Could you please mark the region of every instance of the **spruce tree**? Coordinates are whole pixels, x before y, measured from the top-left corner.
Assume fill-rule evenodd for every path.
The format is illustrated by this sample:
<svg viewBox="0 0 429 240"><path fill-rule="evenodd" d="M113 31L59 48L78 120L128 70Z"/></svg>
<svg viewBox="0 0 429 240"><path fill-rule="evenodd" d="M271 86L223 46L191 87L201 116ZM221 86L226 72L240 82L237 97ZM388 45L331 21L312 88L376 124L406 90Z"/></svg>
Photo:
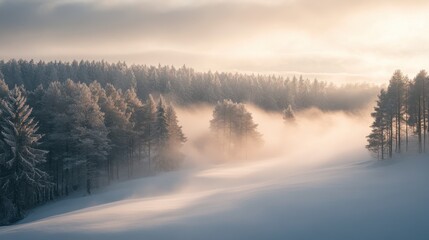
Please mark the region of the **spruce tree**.
<svg viewBox="0 0 429 240"><path fill-rule="evenodd" d="M282 113L284 115L282 116L284 121L289 122L293 122L295 119L295 115L291 105L289 104L287 108L284 109Z"/></svg>
<svg viewBox="0 0 429 240"><path fill-rule="evenodd" d="M31 116L32 109L26 103L26 98L23 94L23 89L15 87L6 99L1 101L1 145L2 147L0 157L0 192L3 199L8 199L12 206L13 213L8 215L9 219L7 221L12 222L20 219L25 215L25 210L29 208L29 204L34 204L29 199L40 199L41 195L45 189L50 186L48 174L40 168L45 161L46 151L39 149L41 134L37 133L38 128L37 123Z"/></svg>
<svg viewBox="0 0 429 240"><path fill-rule="evenodd" d="M145 146L148 159L148 166L150 173L152 170L153 145L155 136L155 123L157 115L157 109L156 104L151 94L149 94L148 98L145 104L141 110L141 116L136 123L136 128L139 133L140 131L140 138L143 145Z"/></svg>
<svg viewBox="0 0 429 240"><path fill-rule="evenodd" d="M143 153L142 133L142 129L143 105L141 101L138 97L134 88L126 90L123 95L125 101L126 109L125 113L129 118L128 123L129 121L128 127L126 132L127 136L127 147L128 151L127 155L128 167L128 176L133 175L133 166L136 159L135 153L137 149L137 159L139 162L142 161Z"/></svg>
<svg viewBox="0 0 429 240"><path fill-rule="evenodd" d="M1 71L0 73L0 99L3 99L7 97L9 93L9 90L8 85L7 85L2 77Z"/></svg>
<svg viewBox="0 0 429 240"><path fill-rule="evenodd" d="M385 153L389 146L389 127L387 111L388 105L388 96L385 90L382 90L379 95L376 106L373 113L370 113L374 120L371 126L371 133L367 137L368 143L366 146L367 149L377 155L378 159L385 159Z"/></svg>
<svg viewBox="0 0 429 240"><path fill-rule="evenodd" d="M98 99L98 105L100 106L100 110L104 113L104 119L105 125L108 131L108 138L110 139L112 148L109 154L107 164L108 181L112 180L116 172L116 177L119 178L119 162L126 160L123 156L127 153L128 143L128 137L130 134L130 113L127 113L127 104L121 91L116 89L112 84L108 84L104 90L98 82L94 82L89 85L94 99ZM117 171L114 171L115 166Z"/></svg>
<svg viewBox="0 0 429 240"><path fill-rule="evenodd" d="M169 138L169 145L174 148L179 148L183 143L187 141L187 139L184 134L182 130L182 126L179 125L179 122L175 111L172 105L170 104L169 104L166 109L166 117L168 126Z"/></svg>
<svg viewBox="0 0 429 240"><path fill-rule="evenodd" d="M166 117L168 128L169 137L168 142L168 149L171 169L178 168L184 157L184 155L180 151L180 149L187 140L182 130L182 126L180 126L177 117L176 113L172 105L170 103L166 109Z"/></svg>
<svg viewBox="0 0 429 240"><path fill-rule="evenodd" d="M156 163L156 170L167 170L171 169L168 153L168 148L169 132L169 128L166 115L165 105L161 96L157 106L156 114L156 118L154 128L154 137L156 145L157 152Z"/></svg>
<svg viewBox="0 0 429 240"><path fill-rule="evenodd" d="M400 70L396 70L391 79L387 91L391 104L392 109L394 118L394 128L391 129L394 130L395 134L394 138L395 142L395 151L401 153L401 146L402 134L401 134L403 118L404 118L405 104L406 77L402 73Z"/></svg>
<svg viewBox="0 0 429 240"><path fill-rule="evenodd" d="M72 100L66 111L67 115L70 116L71 126L70 134L72 142L70 146L72 157L68 164L77 170L81 169L85 171L86 187L87 193L91 195L91 189L95 187L102 176L106 171L107 157L111 148L110 141L108 137L108 130L105 125L104 113L101 110L95 98L92 94L90 88L85 84L71 82L66 82L66 89L69 84L70 96Z"/></svg>

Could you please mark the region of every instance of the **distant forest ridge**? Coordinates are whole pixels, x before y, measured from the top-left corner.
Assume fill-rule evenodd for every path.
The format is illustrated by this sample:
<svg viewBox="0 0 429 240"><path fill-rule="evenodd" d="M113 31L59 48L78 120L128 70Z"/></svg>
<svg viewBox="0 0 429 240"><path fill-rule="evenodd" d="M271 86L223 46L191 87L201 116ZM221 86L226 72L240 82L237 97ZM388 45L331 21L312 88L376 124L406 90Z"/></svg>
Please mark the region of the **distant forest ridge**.
<svg viewBox="0 0 429 240"><path fill-rule="evenodd" d="M218 72L198 72L191 68L184 66L177 68L170 66L159 66L134 65L128 66L125 62L111 63L103 61L76 61L68 62L56 61L52 62L19 60L12 59L7 61L0 60L0 75L11 88L16 85L23 85L26 89L31 91L41 85L45 88L53 81L64 82L68 79L88 84L97 80L103 87L110 83L118 89L126 90L134 88L139 98L146 100L150 94L161 94L166 98L180 105L185 105L203 103L215 104L224 99L230 99L235 102L242 102L254 104L266 110L275 111L281 111L290 105L293 109L298 110L314 107L324 110L339 110L352 111L364 108L373 101L381 88L377 86L364 83L356 84L346 84L339 86L322 81L305 79L301 76L292 78L272 75L261 75Z"/></svg>

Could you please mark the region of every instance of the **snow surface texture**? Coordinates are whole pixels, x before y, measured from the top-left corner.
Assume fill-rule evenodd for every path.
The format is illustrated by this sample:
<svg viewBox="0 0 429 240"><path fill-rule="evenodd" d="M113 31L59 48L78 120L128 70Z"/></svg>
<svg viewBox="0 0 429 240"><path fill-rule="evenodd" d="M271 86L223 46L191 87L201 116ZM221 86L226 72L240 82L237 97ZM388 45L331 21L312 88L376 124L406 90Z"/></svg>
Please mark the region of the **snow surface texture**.
<svg viewBox="0 0 429 240"><path fill-rule="evenodd" d="M212 165L206 164L192 165L186 169L156 176L119 183L103 189L94 195L60 200L35 209L25 220L16 225L0 228L0 240L19 239L184 239L343 239L429 239L429 161L423 157L413 156L397 158L390 161L377 162L371 159L363 148L368 120L341 114L330 114L310 113L308 117L302 117L300 124L289 130L290 137L281 136L280 126L275 121L259 126L265 137L268 150L264 158L258 161ZM191 140L185 148L193 154L194 162L204 154L193 149ZM256 122L262 123L265 117L274 117L255 113ZM184 130L191 128L185 124ZM193 123L192 128L199 128Z"/></svg>

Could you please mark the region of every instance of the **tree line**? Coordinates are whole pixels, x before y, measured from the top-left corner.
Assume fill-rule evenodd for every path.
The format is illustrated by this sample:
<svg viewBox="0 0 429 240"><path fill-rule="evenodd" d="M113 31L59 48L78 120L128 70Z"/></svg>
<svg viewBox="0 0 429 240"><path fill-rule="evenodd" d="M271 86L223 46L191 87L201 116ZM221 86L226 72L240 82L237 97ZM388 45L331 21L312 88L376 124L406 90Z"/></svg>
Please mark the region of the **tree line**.
<svg viewBox="0 0 429 240"><path fill-rule="evenodd" d="M324 110L338 110L353 111L367 106L380 89L376 86L361 84L350 84L339 86L322 81L305 79L301 76L286 77L270 75L262 75L216 72L198 72L191 68L184 66L177 68L173 66L157 66L135 65L128 66L124 62L110 63L103 61L78 61L66 62L56 61L52 62L17 60L13 59L8 61L0 61L0 71L9 87L24 85L29 90L35 90L41 83L45 88L52 82L57 81L62 83L70 79L88 84L96 80L105 88L108 83L121 90L135 89L137 96L141 99L146 100L149 94L160 94L180 105L188 105L198 103L207 103L215 105L219 101L229 99L235 102L242 102L251 103L263 109L273 111L281 111L290 105L296 110L314 107Z"/></svg>
<svg viewBox="0 0 429 240"><path fill-rule="evenodd" d="M181 146L186 140L178 121L175 109L159 95L157 101L150 93L145 101L138 98L134 88L123 91L107 83L105 87L95 81L89 84L67 80L63 82L53 81L45 88L41 85L30 91L21 86L15 86L11 91L5 82L0 79L0 120L0 224L6 224L22 219L28 209L52 199L67 195L72 191L83 190L90 194L93 189L119 179L150 175L162 171L168 171L178 168L184 156L180 151Z"/></svg>
<svg viewBox="0 0 429 240"><path fill-rule="evenodd" d="M404 151L408 151L414 148L418 153L426 152L427 144L427 137L429 122L429 78L425 70L421 71L411 80L398 69L390 79L387 89L382 89L379 94L374 111L371 115L374 119L371 128L371 132L367 137L368 143L366 147L380 159L391 158L396 153L400 153Z"/></svg>

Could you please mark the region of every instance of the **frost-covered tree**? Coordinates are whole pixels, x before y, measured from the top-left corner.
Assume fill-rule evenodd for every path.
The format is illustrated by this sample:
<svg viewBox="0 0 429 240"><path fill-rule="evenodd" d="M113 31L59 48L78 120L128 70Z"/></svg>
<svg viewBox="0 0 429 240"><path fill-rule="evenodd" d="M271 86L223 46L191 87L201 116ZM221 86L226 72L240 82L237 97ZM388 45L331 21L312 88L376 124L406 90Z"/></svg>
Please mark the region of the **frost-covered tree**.
<svg viewBox="0 0 429 240"><path fill-rule="evenodd" d="M8 85L7 85L2 77L1 71L0 73L0 99L3 99L7 97L9 93L9 90Z"/></svg>
<svg viewBox="0 0 429 240"><path fill-rule="evenodd" d="M157 152L157 156L155 162L155 166L157 170L166 170L170 169L170 160L167 155L168 149L168 143L170 136L166 113L166 108L162 97L160 97L156 110L156 117L154 125L154 139L156 146Z"/></svg>
<svg viewBox="0 0 429 240"><path fill-rule="evenodd" d="M429 78L424 70L420 71L412 81L409 81L407 77L403 75L401 71L397 70L393 75L386 90L382 89L378 97L377 104L372 115L373 121L371 134L367 137L368 141L367 148L378 155L380 159L393 156L393 152L401 153L401 145L404 137L403 131L405 126L405 136L406 148L408 151L409 137L413 137L417 143L417 148L419 152L424 152L426 144L426 136L428 129L429 121L428 96L427 89L429 85ZM411 131L411 136L408 135Z"/></svg>
<svg viewBox="0 0 429 240"><path fill-rule="evenodd" d="M123 155L126 155L128 146L128 138L132 135L130 119L131 114L128 110L128 105L122 91L118 90L111 84L107 84L105 90L98 82L94 82L89 85L93 96L97 101L101 111L104 113L104 122L108 132L108 137L111 142L112 149L109 153L107 164L108 178L109 182L113 178L116 172L116 178L119 178L119 164L126 160Z"/></svg>
<svg viewBox="0 0 429 240"><path fill-rule="evenodd" d="M405 95L406 85L406 78L400 70L396 70L392 77L391 77L387 91L390 101L394 116L393 122L394 124L393 128L395 133L391 136L395 139L395 148L396 152L401 152L402 141L402 137L401 130L402 130L405 111L405 104L406 98L405 100L406 93Z"/></svg>
<svg viewBox="0 0 429 240"><path fill-rule="evenodd" d="M183 144L187 140L182 130L182 128L179 124L177 116L173 106L170 104L164 107L165 111L165 117L162 116L163 114L160 116L162 120L161 122L164 122L164 117L166 122L161 125L166 124L168 133L167 136L168 138L166 143L162 147L159 153L161 157L162 155L163 161L162 170L172 170L178 168L183 160L184 156L180 151L180 149ZM159 116L161 113L158 111ZM158 123L158 117L157 121Z"/></svg>
<svg viewBox="0 0 429 240"><path fill-rule="evenodd" d="M80 188L85 185L88 193L99 182L106 172L108 151L110 150L110 140L108 137L108 130L105 125L104 113L102 112L98 103L100 96L95 95L87 85L82 83L76 83L69 80L63 83L53 82L48 88L43 98L43 107L45 110L45 114L49 116L46 126L49 130L47 133L47 145L51 152L50 157L53 163L53 174L56 180L56 189L58 195L67 194L71 188L76 189Z"/></svg>
<svg viewBox="0 0 429 240"><path fill-rule="evenodd" d="M187 139L184 134L182 130L182 126L179 125L179 123L176 112L175 113L174 107L170 104L169 104L166 109L166 118L168 126L169 138L169 144L170 148L180 148L180 147L183 143L187 141Z"/></svg>
<svg viewBox="0 0 429 240"><path fill-rule="evenodd" d="M261 134L257 130L258 125L254 123L252 115L245 107L243 103L236 103L230 100L224 100L217 103L213 112L213 118L210 122L210 128L221 147L223 151L226 155L235 155L243 151L244 151L247 158L249 146L259 146L262 142Z"/></svg>
<svg viewBox="0 0 429 240"><path fill-rule="evenodd" d="M367 137L368 143L366 146L367 149L377 155L378 159L385 159L386 152L390 152L389 148L390 148L389 142L390 136L390 129L389 118L387 114L389 106L388 101L388 96L386 91L382 90L378 98L376 107L374 108L374 112L370 114L374 119L374 120L371 126L371 133Z"/></svg>
<svg viewBox="0 0 429 240"><path fill-rule="evenodd" d="M32 108L26 104L26 98L23 93L23 89L15 87L6 99L2 100L0 105L1 113L1 136L0 141L1 145L0 164L0 194L2 203L8 203L8 214L0 217L8 217L2 221L6 223L15 221L20 219L25 215L25 210L35 203L35 199L40 198L46 188L50 186L48 174L40 168L45 161L45 156L47 152L39 148L40 140L43 136L37 132L38 128L37 123L31 116Z"/></svg>
<svg viewBox="0 0 429 240"><path fill-rule="evenodd" d="M148 160L148 166L150 172L152 169L153 146L155 141L156 131L155 127L155 123L157 115L157 107L155 102L151 94L149 94L148 98L145 103L143 107L141 108L138 120L136 122L136 129L140 135L140 144L143 144L145 147Z"/></svg>
<svg viewBox="0 0 429 240"><path fill-rule="evenodd" d="M44 144L50 152L47 157L49 167L48 171L53 178L54 186L54 195L59 196L59 195L68 194L68 177L71 173L65 164L74 157L70 147L72 145L72 141L70 133L72 127L70 119L66 114L66 110L70 100L63 91L63 84L56 82L52 82L48 87L41 97L40 104L35 101L30 103L35 107L39 106L39 108L35 108L35 113L40 121L40 126L46 134Z"/></svg>
<svg viewBox="0 0 429 240"><path fill-rule="evenodd" d="M70 119L72 127L70 133L72 140L71 150L73 151L74 160L67 165L72 168L83 169L86 174L83 176L86 180L86 185L87 193L90 194L93 187L97 185L97 182L105 171L106 162L109 151L111 147L107 129L104 122L104 115L89 88L86 84L67 82L65 86L67 92L71 93L72 100L71 104L67 108L66 112Z"/></svg>
<svg viewBox="0 0 429 240"><path fill-rule="evenodd" d="M129 127L127 131L127 147L128 151L127 156L128 176L134 175L133 174L134 165L136 161L140 163L142 161L143 151L143 147L141 141L141 125L142 109L143 103L138 97L134 87L125 91L124 96L126 107L126 114L129 115ZM137 150L137 158L134 156Z"/></svg>
<svg viewBox="0 0 429 240"><path fill-rule="evenodd" d="M137 109L141 108L143 105L143 104L137 95L136 90L133 88L126 90L124 94L125 101L127 105L127 113L130 114L131 114L137 111Z"/></svg>
<svg viewBox="0 0 429 240"><path fill-rule="evenodd" d="M279 112L290 104L299 110L309 107L316 107L328 110L354 110L366 106L372 97L376 96L380 88L364 84L359 84L340 86L331 85L315 80L311 81L302 76L289 78L284 78L280 76L266 75L254 75L220 72L198 72L191 68L185 66L178 68L171 66L155 66L137 65L127 66L124 62L110 63L103 61L95 62L83 61L61 62L38 62L12 59L6 62L0 60L0 69L3 73L6 83L11 86L24 84L28 90L32 90L41 84L48 86L52 81L64 82L68 79L88 84L96 80L104 87L108 84L112 84L116 89L120 89L124 92L128 89L134 89L140 99L146 99L150 93L160 93L182 105L201 103L208 103L213 104L224 99L230 99L236 102L248 102L269 110L275 110Z"/></svg>
<svg viewBox="0 0 429 240"><path fill-rule="evenodd" d="M408 107L407 107L409 118L408 124L415 128L414 132L417 134L418 140L418 146L419 152L424 152L426 144L426 133L428 129L429 121L428 112L429 114L429 106L428 101L429 93L429 78L426 71L422 69L413 80L410 85L409 95L408 100Z"/></svg>
<svg viewBox="0 0 429 240"><path fill-rule="evenodd" d="M285 120L287 122L293 122L295 119L295 115L291 105L289 103L288 107L283 110L282 113L283 120Z"/></svg>

